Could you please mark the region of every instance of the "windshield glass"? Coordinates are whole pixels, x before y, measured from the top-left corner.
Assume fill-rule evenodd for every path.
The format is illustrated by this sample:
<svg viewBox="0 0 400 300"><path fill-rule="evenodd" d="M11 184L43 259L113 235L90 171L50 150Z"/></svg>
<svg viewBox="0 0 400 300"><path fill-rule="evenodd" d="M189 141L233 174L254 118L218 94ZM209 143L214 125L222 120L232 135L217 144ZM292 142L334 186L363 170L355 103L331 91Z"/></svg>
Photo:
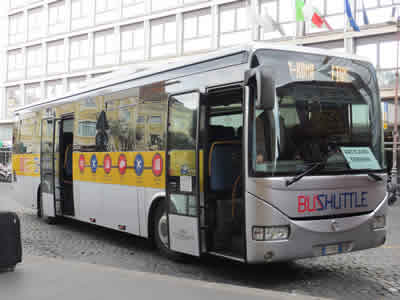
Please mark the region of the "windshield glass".
<svg viewBox="0 0 400 300"><path fill-rule="evenodd" d="M382 133L378 90L374 73L369 64L339 59L334 59L334 69L332 65L326 66L329 60L320 56L309 55L300 58L303 65L290 61L288 57L284 57L288 71L285 77L282 68L282 59L280 72L276 76L276 105L273 111L257 109L254 105L251 109L252 135L251 156L253 173L260 176L294 175L305 170L311 165L317 162L323 162L325 166L312 174L360 172L365 169L380 170L384 168ZM272 63L269 56L261 55L258 57L276 65L276 60ZM336 74L336 64L346 66ZM300 72L292 68L302 68Z"/></svg>

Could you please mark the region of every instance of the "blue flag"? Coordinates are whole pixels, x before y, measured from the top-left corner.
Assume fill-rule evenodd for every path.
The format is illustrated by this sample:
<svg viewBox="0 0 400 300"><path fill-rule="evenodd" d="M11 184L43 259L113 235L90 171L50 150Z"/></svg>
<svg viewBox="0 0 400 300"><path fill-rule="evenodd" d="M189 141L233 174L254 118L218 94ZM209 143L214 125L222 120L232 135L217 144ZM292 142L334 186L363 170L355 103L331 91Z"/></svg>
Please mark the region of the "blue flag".
<svg viewBox="0 0 400 300"><path fill-rule="evenodd" d="M363 17L364 25L369 25L369 21L367 13L365 8L364 1L364 0L362 2L362 7Z"/></svg>
<svg viewBox="0 0 400 300"><path fill-rule="evenodd" d="M356 23L353 17L350 5L348 0L345 0L345 6L346 14L348 18L349 22L352 27L354 31L360 31L360 29Z"/></svg>

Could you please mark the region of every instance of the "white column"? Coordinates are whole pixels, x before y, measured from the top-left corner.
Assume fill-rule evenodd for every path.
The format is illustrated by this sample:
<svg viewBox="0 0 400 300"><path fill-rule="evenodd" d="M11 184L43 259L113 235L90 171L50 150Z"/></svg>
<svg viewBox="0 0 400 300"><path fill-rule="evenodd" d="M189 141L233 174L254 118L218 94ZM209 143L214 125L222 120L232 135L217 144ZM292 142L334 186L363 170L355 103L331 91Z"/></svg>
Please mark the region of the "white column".
<svg viewBox="0 0 400 300"><path fill-rule="evenodd" d="M43 28L42 29L44 38L45 37L47 37L49 33L49 7L48 3L45 3L43 7L43 19L42 24Z"/></svg>
<svg viewBox="0 0 400 300"><path fill-rule="evenodd" d="M65 39L64 37L64 67L65 73L69 73L70 71L70 40L67 36Z"/></svg>
<svg viewBox="0 0 400 300"><path fill-rule="evenodd" d="M27 67L28 69L27 62L27 51L26 47L24 47L21 49L22 55L22 57L24 69L23 79L25 80L27 77Z"/></svg>
<svg viewBox="0 0 400 300"><path fill-rule="evenodd" d="M251 20L247 20L250 22L252 22L252 40L253 40L257 41L261 39L261 30L260 26ZM251 0L251 2L250 4L252 9L259 14L260 12L260 1L258 0Z"/></svg>
<svg viewBox="0 0 400 300"><path fill-rule="evenodd" d="M220 32L219 25L219 9L218 5L213 5L211 8L212 28L212 49L217 49L219 46L219 30Z"/></svg>
<svg viewBox="0 0 400 300"><path fill-rule="evenodd" d="M151 25L149 20L145 20L144 23L144 30L145 34L144 41L144 58L145 60L149 60L151 56Z"/></svg>
<svg viewBox="0 0 400 300"><path fill-rule="evenodd" d="M23 84L20 85L21 97L21 101L22 105L25 105L26 104L25 93L25 85Z"/></svg>
<svg viewBox="0 0 400 300"><path fill-rule="evenodd" d="M121 28L120 26L116 26L114 27L114 31L115 51L115 61L117 65L120 65L121 63Z"/></svg>
<svg viewBox="0 0 400 300"><path fill-rule="evenodd" d="M46 99L47 99L46 86L45 81L41 81L40 84L41 95L40 99L42 99L39 101L42 101Z"/></svg>
<svg viewBox="0 0 400 300"><path fill-rule="evenodd" d="M29 27L28 16L28 11L26 8L23 12L24 28L25 26L24 34L24 38L23 42L27 42L28 40Z"/></svg>
<svg viewBox="0 0 400 300"><path fill-rule="evenodd" d="M177 37L176 42L177 52L177 56L181 56L183 53L183 15L182 13L178 13L176 16L176 27Z"/></svg>
<svg viewBox="0 0 400 300"><path fill-rule="evenodd" d="M95 0L82 0L85 1L90 1L89 4L89 26L94 26L96 22L95 21L96 17L96 13L95 11L96 5Z"/></svg>
<svg viewBox="0 0 400 300"><path fill-rule="evenodd" d="M41 43L42 53L42 73L44 77L46 77L48 73L48 49L46 41Z"/></svg>
<svg viewBox="0 0 400 300"><path fill-rule="evenodd" d="M94 41L94 34L93 32L89 32L88 36L89 52L89 61L88 68L90 69L94 68L95 64L95 51L94 46L95 48Z"/></svg>
<svg viewBox="0 0 400 300"><path fill-rule="evenodd" d="M63 79L62 77L63 90L63 94L67 93L68 91L68 81L66 77L64 77Z"/></svg>
<svg viewBox="0 0 400 300"><path fill-rule="evenodd" d="M72 5L71 0L65 0L65 16L66 28L66 32L71 32L72 20Z"/></svg>

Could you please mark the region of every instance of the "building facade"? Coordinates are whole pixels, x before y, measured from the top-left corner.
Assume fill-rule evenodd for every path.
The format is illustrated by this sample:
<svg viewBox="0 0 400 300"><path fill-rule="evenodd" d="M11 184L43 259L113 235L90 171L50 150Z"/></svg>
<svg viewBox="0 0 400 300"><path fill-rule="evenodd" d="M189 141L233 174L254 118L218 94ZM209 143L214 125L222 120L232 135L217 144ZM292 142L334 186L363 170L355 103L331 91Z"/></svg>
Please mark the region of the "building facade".
<svg viewBox="0 0 400 300"><path fill-rule="evenodd" d="M331 49L367 56L378 69L385 122L390 126L393 119L393 104L396 65L397 27L391 22L393 9L400 0L350 0L355 18L362 31L357 32L352 30L344 13L344 1L312 0L313 5L331 26L332 31L325 27L320 29L304 22L296 22L295 0L80 0L10 0L7 12L8 42L6 48L5 82L1 107L1 120L12 120L14 111L17 107L60 95L77 88L90 78L99 76L128 65L151 63L167 58L185 56L256 40L268 41L272 43L284 43ZM260 14L268 13L278 25L275 32L267 32L249 19L248 6ZM363 24L363 6L369 20L368 26Z"/></svg>

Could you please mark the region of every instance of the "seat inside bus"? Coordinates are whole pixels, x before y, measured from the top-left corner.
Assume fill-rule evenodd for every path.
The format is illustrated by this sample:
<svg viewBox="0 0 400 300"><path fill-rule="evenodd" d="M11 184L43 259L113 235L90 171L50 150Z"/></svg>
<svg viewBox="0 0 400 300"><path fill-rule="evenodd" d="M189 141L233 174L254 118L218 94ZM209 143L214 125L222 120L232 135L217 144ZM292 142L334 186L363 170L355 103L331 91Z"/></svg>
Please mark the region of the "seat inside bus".
<svg viewBox="0 0 400 300"><path fill-rule="evenodd" d="M232 188L235 182L241 173L241 141L235 133L235 131L233 127L218 126L209 126L210 137L209 166L209 187L212 192L227 192L232 191Z"/></svg>

